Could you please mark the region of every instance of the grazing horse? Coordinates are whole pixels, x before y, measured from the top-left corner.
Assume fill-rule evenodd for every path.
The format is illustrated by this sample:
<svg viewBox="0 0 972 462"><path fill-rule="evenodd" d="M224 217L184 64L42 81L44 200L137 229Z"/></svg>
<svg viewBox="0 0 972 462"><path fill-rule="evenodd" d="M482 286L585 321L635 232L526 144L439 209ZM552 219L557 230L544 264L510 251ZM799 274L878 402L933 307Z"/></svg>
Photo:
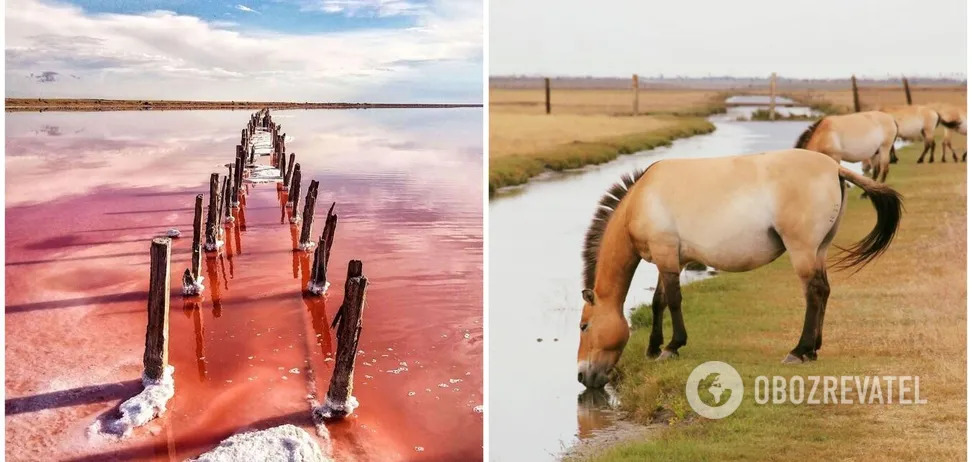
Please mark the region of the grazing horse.
<svg viewBox="0 0 972 462"><path fill-rule="evenodd" d="M957 132L964 136L967 134L967 129L966 108L962 107L945 104L939 104L934 107L938 112L941 119L941 124L945 126L942 146L943 150L942 159L944 163L946 151L951 149L953 160L958 161L956 153L951 143L952 137L952 131ZM962 162L966 162L967 150L961 157Z"/></svg>
<svg viewBox="0 0 972 462"><path fill-rule="evenodd" d="M858 162L869 160L872 167L872 179L877 180L880 174L880 183L886 180L898 130L893 117L886 113L878 111L869 111L842 115L827 116L819 120L806 129L799 137L795 147L823 153L837 161Z"/></svg>
<svg viewBox="0 0 972 462"><path fill-rule="evenodd" d="M788 250L795 272L803 284L806 300L806 312L803 329L796 347L785 358L784 363L797 363L815 359L822 342L823 319L830 288L827 277L826 251L836 233L847 202L844 179L865 190L877 211L877 224L867 236L843 252L837 268L862 266L886 251L896 231L901 213L901 198L893 189L847 169L821 153L796 149L732 157L664 160L653 164L647 169L625 176L602 197L586 236L583 252L584 268L583 310L580 325L580 344L578 352L578 380L591 389L605 385L627 342L630 331L622 307L638 264L643 260L657 265L660 279L652 301L653 321L647 356L664 359L677 354L678 349L686 344L687 336L682 316L679 273L690 262L699 262L723 271L742 272L765 266ZM674 327L671 342L661 351L663 310L668 306Z"/></svg>
<svg viewBox="0 0 972 462"><path fill-rule="evenodd" d="M915 105L909 105L882 109L882 111L893 116L898 129L898 137L904 140L913 141L920 139L924 141L924 148L917 163L923 163L926 154L930 153L930 162L934 162L935 142L934 132L940 121L939 113L927 106ZM946 161L943 156L942 162Z"/></svg>

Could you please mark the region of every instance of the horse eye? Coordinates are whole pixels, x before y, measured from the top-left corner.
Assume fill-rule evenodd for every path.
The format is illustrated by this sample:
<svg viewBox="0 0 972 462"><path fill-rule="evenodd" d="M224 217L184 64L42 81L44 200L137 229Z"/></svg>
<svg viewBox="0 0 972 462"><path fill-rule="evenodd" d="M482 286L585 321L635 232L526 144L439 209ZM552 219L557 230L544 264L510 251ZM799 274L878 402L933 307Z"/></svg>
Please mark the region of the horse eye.
<svg viewBox="0 0 972 462"><path fill-rule="evenodd" d="M582 332L586 331L587 327L588 327L588 323L583 323L582 325L581 323L580 329Z"/></svg>

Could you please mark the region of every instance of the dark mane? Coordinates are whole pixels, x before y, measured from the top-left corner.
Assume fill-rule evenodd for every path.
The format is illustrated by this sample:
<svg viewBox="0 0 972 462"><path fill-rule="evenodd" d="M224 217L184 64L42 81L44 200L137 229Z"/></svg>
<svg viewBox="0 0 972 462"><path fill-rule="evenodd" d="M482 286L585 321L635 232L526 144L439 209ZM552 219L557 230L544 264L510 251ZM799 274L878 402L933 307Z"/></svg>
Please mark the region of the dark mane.
<svg viewBox="0 0 972 462"><path fill-rule="evenodd" d="M823 119L821 118L808 127L799 137L794 148L804 149L809 142L813 134Z"/></svg>
<svg viewBox="0 0 972 462"><path fill-rule="evenodd" d="M636 170L629 174L622 175L620 183L614 184L601 198L586 235L582 255L584 263L584 288L593 289L599 247L608 222L615 209L624 198L630 189L643 175L648 169Z"/></svg>

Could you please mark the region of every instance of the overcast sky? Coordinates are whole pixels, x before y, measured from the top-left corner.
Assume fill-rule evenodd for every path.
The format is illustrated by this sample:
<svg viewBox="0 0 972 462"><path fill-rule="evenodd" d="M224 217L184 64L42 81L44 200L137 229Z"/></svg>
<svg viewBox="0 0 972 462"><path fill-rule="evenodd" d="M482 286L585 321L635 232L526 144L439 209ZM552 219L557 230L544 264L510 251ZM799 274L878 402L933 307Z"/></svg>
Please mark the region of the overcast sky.
<svg viewBox="0 0 972 462"><path fill-rule="evenodd" d="M772 72L791 77L845 78L851 74L872 77L901 76L966 76L966 0L824 0L802 1L757 0L711 1L690 0L642 1L596 0L490 0L489 5L489 75L510 75L629 76L633 73L651 76L765 76Z"/></svg>
<svg viewBox="0 0 972 462"><path fill-rule="evenodd" d="M140 1L94 0L7 0L6 5L6 97L82 97L158 99L333 101L376 102L478 102L482 100L483 0L270 0L238 1L160 0Z"/></svg>

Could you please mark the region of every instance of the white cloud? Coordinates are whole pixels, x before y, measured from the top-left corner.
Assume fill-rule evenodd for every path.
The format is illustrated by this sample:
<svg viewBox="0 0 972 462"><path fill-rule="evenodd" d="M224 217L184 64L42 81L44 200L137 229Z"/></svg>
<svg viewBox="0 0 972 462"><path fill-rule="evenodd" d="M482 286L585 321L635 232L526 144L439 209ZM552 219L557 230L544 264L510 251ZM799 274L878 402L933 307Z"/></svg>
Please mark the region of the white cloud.
<svg viewBox="0 0 972 462"><path fill-rule="evenodd" d="M415 26L398 29L365 29L301 35L249 30L164 11L156 11L139 15L89 14L77 7L34 0L10 0L6 18L6 60L7 96L38 97L176 98L217 100L368 101L441 101L435 90L468 82L462 101L480 101L483 23L480 0L433 6L414 18ZM79 76L41 84L29 74L40 75L45 72ZM393 94L387 88L398 88Z"/></svg>
<svg viewBox="0 0 972 462"><path fill-rule="evenodd" d="M329 13L340 13L350 17L366 16L385 17L408 15L417 15L426 11L426 6L420 3L411 2L407 0L320 0L304 4L305 9L317 9Z"/></svg>
<svg viewBox="0 0 972 462"><path fill-rule="evenodd" d="M241 4L238 4L234 7L238 10L245 12L261 14L260 12Z"/></svg>

